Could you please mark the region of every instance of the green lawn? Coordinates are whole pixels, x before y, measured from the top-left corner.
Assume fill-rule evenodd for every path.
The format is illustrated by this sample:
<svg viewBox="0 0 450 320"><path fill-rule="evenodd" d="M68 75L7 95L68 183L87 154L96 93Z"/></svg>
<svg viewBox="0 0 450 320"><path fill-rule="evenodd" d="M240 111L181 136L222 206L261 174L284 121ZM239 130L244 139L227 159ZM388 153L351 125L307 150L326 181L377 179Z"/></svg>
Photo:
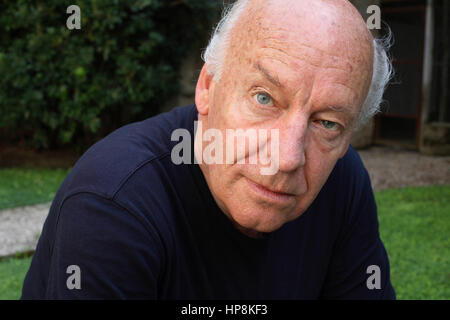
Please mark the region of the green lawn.
<svg viewBox="0 0 450 320"><path fill-rule="evenodd" d="M380 233L390 259L391 269L391 279L398 299L450 299L450 185L444 186L393 189L380 191L375 194L379 210Z"/></svg>
<svg viewBox="0 0 450 320"><path fill-rule="evenodd" d="M440 186L393 189L375 192L379 212L380 234L389 255L391 267L391 279L397 294L397 299L450 299L450 186ZM54 170L0 169L0 208L12 207L50 201L67 173L67 170ZM16 299L20 297L23 280L32 258L9 258L0 261L0 299Z"/></svg>
<svg viewBox="0 0 450 320"><path fill-rule="evenodd" d="M61 183L67 174L69 169L36 169L12 168L10 169L0 168L0 210L3 209L48 202L52 200Z"/></svg>
<svg viewBox="0 0 450 320"><path fill-rule="evenodd" d="M31 262L31 257L26 258L10 258L0 261L0 300L16 300L20 298L24 278L29 267Z"/></svg>

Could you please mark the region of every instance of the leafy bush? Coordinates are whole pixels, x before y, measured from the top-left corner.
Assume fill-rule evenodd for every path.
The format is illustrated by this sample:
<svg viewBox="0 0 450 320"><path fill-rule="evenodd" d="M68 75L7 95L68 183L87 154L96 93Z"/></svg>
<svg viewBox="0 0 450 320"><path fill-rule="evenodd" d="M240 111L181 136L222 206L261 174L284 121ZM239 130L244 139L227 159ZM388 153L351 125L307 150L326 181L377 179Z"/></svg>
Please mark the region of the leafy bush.
<svg viewBox="0 0 450 320"><path fill-rule="evenodd" d="M8 136L30 141L33 146L44 148L63 146L68 144L85 146L112 130L126 123L156 114L168 99L177 94L180 63L190 49L202 47L217 13L220 2L212 0L80 0L75 3L56 0L36 1L16 0L0 2L0 127ZM70 15L65 12L70 3L78 5L81 10L81 30L69 30L66 26L66 21Z"/></svg>

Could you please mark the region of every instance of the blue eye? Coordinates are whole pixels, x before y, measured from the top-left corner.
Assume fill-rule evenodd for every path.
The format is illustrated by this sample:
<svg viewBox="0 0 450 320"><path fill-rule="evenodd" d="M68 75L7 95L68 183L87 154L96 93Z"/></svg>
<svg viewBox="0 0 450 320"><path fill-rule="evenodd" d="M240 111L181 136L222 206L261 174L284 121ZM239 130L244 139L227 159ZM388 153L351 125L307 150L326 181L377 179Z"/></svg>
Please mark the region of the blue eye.
<svg viewBox="0 0 450 320"><path fill-rule="evenodd" d="M333 131L338 129L338 124L335 122L330 121L326 120L320 120L320 121L323 126L324 127L329 130L333 130Z"/></svg>
<svg viewBox="0 0 450 320"><path fill-rule="evenodd" d="M272 98L267 94L263 93L259 93L255 95L255 98L258 103L265 106L269 106L272 105Z"/></svg>

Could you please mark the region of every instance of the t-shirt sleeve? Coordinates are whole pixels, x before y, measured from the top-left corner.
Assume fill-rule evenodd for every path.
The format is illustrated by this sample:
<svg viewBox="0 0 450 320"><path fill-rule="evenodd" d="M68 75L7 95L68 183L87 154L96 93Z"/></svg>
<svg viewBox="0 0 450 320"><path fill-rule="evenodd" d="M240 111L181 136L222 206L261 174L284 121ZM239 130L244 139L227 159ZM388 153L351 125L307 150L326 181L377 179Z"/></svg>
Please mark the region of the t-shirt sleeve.
<svg viewBox="0 0 450 320"><path fill-rule="evenodd" d="M157 299L158 279L163 261L163 253L158 235L136 215L113 201L91 193L82 193L70 197L62 205L58 220L48 279L46 298L51 299Z"/></svg>
<svg viewBox="0 0 450 320"><path fill-rule="evenodd" d="M355 166L359 169L352 168L357 172L347 190L344 212L344 221L338 236L326 279L322 292L322 299L362 299L366 300L377 299L395 299L395 293L390 280L390 267L387 253L379 234L379 227L377 215L377 208L369 176L358 156Z"/></svg>

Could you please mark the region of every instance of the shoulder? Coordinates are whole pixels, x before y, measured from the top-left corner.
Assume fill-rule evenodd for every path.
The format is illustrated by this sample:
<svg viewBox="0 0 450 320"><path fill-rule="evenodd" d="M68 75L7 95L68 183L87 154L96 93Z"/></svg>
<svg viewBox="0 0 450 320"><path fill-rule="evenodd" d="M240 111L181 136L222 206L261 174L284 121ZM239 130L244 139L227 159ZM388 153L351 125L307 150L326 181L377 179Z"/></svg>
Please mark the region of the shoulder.
<svg viewBox="0 0 450 320"><path fill-rule="evenodd" d="M374 197L369 174L365 167L363 162L357 151L353 148L350 145L344 157L338 160L327 181L314 202L314 206L322 209L327 212L326 219L333 221L333 225L340 225L346 221L350 221L358 217L369 213L364 210L360 210L365 206L374 204Z"/></svg>
<svg viewBox="0 0 450 320"><path fill-rule="evenodd" d="M368 172L358 152L350 145L347 151L343 158L339 159L334 168L327 182L337 188L341 191L347 193L358 193L364 191L371 191L371 184Z"/></svg>
<svg viewBox="0 0 450 320"><path fill-rule="evenodd" d="M337 170L343 170L349 172L359 173L361 174L367 171L360 156L356 150L351 146L350 145L346 153L343 158L339 160L336 166Z"/></svg>
<svg viewBox="0 0 450 320"><path fill-rule="evenodd" d="M330 231L333 235L333 248L326 282L322 291L322 297L332 299L369 299L396 298L389 279L389 261L383 244L380 238L377 207L369 175L359 154L350 146L345 156L338 161L332 174L328 191L328 201L332 198L331 213L326 217L332 221ZM367 278L367 266L376 265L382 270L383 277L381 281L383 290L369 290L366 284Z"/></svg>
<svg viewBox="0 0 450 320"><path fill-rule="evenodd" d="M193 123L195 115L195 106L191 105L184 107L177 107L170 111L145 120L127 125L116 130L89 148L78 161L67 177L60 189L66 196L80 192L91 192L110 199L126 180L144 165L170 154L173 144L171 140L171 135L174 130L180 128L188 129Z"/></svg>

